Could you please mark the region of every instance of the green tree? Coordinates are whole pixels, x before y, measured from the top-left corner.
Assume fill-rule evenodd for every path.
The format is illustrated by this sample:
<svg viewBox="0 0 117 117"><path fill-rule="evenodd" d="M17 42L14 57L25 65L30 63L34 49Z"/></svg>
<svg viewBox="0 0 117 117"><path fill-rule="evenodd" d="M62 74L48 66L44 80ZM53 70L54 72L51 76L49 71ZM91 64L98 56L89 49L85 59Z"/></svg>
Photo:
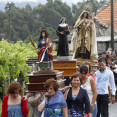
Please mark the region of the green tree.
<svg viewBox="0 0 117 117"><path fill-rule="evenodd" d="M8 43L7 41L3 40L0 43L0 56L1 54L0 59L0 80L7 81L8 81L9 78L11 82L15 80L14 79L18 78L21 72L24 77L24 81L27 81L27 73L30 69L30 67L26 64L26 60L27 61L29 57L33 56L37 56L36 52L30 43L29 44L25 44L21 41L18 42L14 44L15 43Z"/></svg>
<svg viewBox="0 0 117 117"><path fill-rule="evenodd" d="M67 22L69 25L73 25L83 10L85 5L89 4L88 3L92 4L93 8L93 11L91 11L96 13L98 8L102 7L105 3L104 0L103 0L99 2L96 0L84 0L83 2L79 2L75 5L74 3L71 8L70 6L69 6L65 3L64 3L60 0L48 0L46 4L45 5L39 4L35 7L32 9L30 5L28 4L24 7L26 8L20 8L16 7L14 3L11 3L10 6L10 13L11 17L10 20L10 24L11 34L10 32L11 37L10 40L16 43L19 40L25 41L27 44L29 41L28 37L30 34L36 43L39 37L40 31L42 27L46 27L48 30L50 35L50 39L52 40L57 38L56 31L58 24L61 18L62 17L66 17L67 21ZM0 11L0 41L3 36L6 40L8 37L8 19L9 13L8 8L9 10L9 5L7 2L5 9L6 9L5 12Z"/></svg>
<svg viewBox="0 0 117 117"><path fill-rule="evenodd" d="M91 4L89 5L93 8L92 9L91 13L94 13L96 16L97 11L102 5L102 3L100 4L101 3L96 0L85 0L87 1L80 2L79 1L76 5L72 4L72 12L74 19L75 22L79 16L82 12L85 6L89 4Z"/></svg>
<svg viewBox="0 0 117 117"><path fill-rule="evenodd" d="M25 7L26 11L29 13L33 12L32 11L32 9L30 5L28 3Z"/></svg>

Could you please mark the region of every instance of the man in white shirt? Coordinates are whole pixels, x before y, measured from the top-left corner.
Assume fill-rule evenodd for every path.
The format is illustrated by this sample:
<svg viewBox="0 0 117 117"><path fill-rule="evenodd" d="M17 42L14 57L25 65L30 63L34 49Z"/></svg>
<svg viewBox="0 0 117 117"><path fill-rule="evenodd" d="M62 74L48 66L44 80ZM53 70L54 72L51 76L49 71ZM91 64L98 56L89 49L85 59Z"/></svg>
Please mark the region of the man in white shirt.
<svg viewBox="0 0 117 117"><path fill-rule="evenodd" d="M112 103L116 102L115 101L115 95L116 89L115 85L114 76L112 71L107 69L106 66L106 61L102 58L101 57L98 61L99 66L99 70L97 71L96 71L95 75L96 79L97 93L98 94L97 97L97 102L98 110L97 117L100 117L100 113L103 117L109 117L108 110L108 101L109 97L108 93L109 94L108 90L108 86L110 83L112 96L111 99Z"/></svg>

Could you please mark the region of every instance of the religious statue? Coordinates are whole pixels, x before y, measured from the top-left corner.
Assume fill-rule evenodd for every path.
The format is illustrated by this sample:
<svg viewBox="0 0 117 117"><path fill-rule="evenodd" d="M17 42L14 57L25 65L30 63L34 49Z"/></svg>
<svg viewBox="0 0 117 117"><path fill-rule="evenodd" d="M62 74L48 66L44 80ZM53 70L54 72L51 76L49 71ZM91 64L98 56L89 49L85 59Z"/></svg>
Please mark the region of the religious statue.
<svg viewBox="0 0 117 117"><path fill-rule="evenodd" d="M38 58L40 70L51 70L53 66L52 63L53 56L52 52L53 48L53 45L51 41L48 37L49 36L48 32L46 28L42 28L41 33L40 31L40 35L37 46L38 46L38 52L37 50L38 56Z"/></svg>
<svg viewBox="0 0 117 117"><path fill-rule="evenodd" d="M84 10L81 14L79 18L77 20L74 26L74 29L75 35L73 35L73 41L74 39L73 47L74 55L73 53L73 58L80 59L80 58L83 59L90 59L97 58L97 46L96 37L95 24L94 24L92 16L90 15L88 11ZM77 31L77 35L76 33Z"/></svg>
<svg viewBox="0 0 117 117"><path fill-rule="evenodd" d="M70 33L69 30L69 26L68 25L65 17L62 17L56 31L57 33L58 38L59 36L58 47L57 56L69 56L69 52L68 41L67 35Z"/></svg>

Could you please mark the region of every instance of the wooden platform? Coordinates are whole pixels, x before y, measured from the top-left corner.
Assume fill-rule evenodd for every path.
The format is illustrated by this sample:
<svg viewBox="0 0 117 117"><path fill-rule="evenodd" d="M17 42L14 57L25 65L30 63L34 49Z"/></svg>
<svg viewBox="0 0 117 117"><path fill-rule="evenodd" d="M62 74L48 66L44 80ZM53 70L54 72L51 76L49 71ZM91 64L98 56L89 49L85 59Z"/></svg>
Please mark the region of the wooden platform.
<svg viewBox="0 0 117 117"><path fill-rule="evenodd" d="M72 75L77 73L77 68L78 70L77 65L77 60L73 59L74 60L53 60L53 69L55 70L64 71L63 76L72 76Z"/></svg>
<svg viewBox="0 0 117 117"><path fill-rule="evenodd" d="M44 72L35 72L32 74L28 75L29 79L29 83L27 83L28 87L28 92L35 92L46 91L45 87L45 83L47 79L54 78L56 80L57 80L58 83L60 88L64 88L64 80L61 78L63 78L62 73L64 72L58 72L60 71L56 72L58 71L53 72L55 71L51 72L53 71L46 72L48 71Z"/></svg>

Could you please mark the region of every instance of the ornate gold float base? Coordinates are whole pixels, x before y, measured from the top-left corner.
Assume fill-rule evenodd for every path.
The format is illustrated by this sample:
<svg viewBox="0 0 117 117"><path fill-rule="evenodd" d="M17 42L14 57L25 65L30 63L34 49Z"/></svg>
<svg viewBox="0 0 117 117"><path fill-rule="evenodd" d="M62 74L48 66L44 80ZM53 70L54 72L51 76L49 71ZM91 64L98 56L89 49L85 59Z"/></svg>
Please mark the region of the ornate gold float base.
<svg viewBox="0 0 117 117"><path fill-rule="evenodd" d="M90 64L94 63L93 62L92 60L88 59L77 59L77 64L78 66L86 62Z"/></svg>
<svg viewBox="0 0 117 117"><path fill-rule="evenodd" d="M95 59L77 59L77 65L79 69L81 67L79 66L85 63L89 63L91 65L91 69L94 71L96 71L98 68L98 61L95 57Z"/></svg>

